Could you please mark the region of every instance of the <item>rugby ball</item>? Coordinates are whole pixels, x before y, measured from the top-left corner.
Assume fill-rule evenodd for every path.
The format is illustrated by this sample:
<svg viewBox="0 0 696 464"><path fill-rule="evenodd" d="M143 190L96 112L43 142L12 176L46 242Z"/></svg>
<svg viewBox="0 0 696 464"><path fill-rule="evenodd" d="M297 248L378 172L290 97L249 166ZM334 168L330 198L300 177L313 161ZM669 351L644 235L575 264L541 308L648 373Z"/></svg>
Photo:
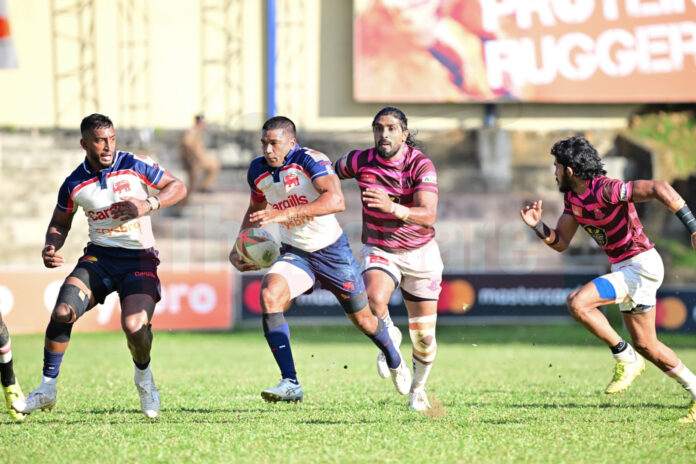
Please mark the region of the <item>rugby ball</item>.
<svg viewBox="0 0 696 464"><path fill-rule="evenodd" d="M255 264L262 268L267 268L277 259L280 253L280 248L278 244L270 233L260 228L250 228L242 231L237 238L235 244L235 249L237 253L245 262Z"/></svg>

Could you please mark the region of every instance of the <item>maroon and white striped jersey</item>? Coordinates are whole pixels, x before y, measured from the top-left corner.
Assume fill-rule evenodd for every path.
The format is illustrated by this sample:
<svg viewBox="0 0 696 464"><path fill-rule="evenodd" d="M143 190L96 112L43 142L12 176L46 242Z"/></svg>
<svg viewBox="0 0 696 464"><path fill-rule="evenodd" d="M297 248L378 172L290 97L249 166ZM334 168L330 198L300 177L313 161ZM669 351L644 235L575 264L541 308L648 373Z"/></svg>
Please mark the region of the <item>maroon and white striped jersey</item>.
<svg viewBox="0 0 696 464"><path fill-rule="evenodd" d="M394 161L385 160L378 155L374 148L350 151L334 163L334 168L340 179L355 178L362 192L368 188L384 188L394 202L409 207L413 206L415 193L420 190L438 193L436 172L432 161L417 149L404 144L403 155ZM434 228L408 223L400 220L390 213L384 213L373 208L368 208L363 202L362 213L363 224L362 239L363 244L375 246L389 252L399 252L420 248L432 240L435 234Z"/></svg>
<svg viewBox="0 0 696 464"><path fill-rule="evenodd" d="M588 233L605 252L608 256L610 263L614 264L655 247L646 236L632 200L633 188L633 181L626 182L601 176L586 181L587 189L583 194L577 194L571 191L566 193L564 199L564 214L572 215L575 219Z"/></svg>

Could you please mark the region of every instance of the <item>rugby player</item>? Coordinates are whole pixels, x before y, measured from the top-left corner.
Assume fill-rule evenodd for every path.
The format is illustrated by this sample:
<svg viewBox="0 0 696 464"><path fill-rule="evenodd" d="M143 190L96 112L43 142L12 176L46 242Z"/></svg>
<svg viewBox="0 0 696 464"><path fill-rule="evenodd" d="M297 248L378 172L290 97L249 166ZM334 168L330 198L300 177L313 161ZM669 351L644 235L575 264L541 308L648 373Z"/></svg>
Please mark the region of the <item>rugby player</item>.
<svg viewBox="0 0 696 464"><path fill-rule="evenodd" d="M58 251L64 244L78 207L82 207L88 219L90 240L77 264L61 286L45 335L43 374L41 385L24 399L13 402L12 408L26 415L38 409L52 409L56 403L57 393L56 384L63 356L68 346L73 325L86 311L103 302L110 293L117 291L120 297L121 323L134 364L134 382L140 398L142 412L150 419L159 415L160 400L150 367L150 353L152 344L151 319L157 302L160 298L160 282L156 272L159 261L151 228L149 212L177 203L186 196L185 185L148 157L116 150L116 134L111 120L102 114L92 114L82 119L80 144L86 153L85 159L66 179L59 190L57 203L50 221L42 254L44 265L49 268L60 267L65 261ZM149 189L159 190L156 195L149 195Z"/></svg>
<svg viewBox="0 0 696 464"><path fill-rule="evenodd" d="M437 345L435 336L438 300L441 288L443 266L433 227L436 218L438 198L437 177L433 163L416 146L414 138L409 131L405 114L396 107L384 107L376 114L372 123L375 146L369 149L349 151L333 165L340 179L355 178L360 188L363 202L362 213L363 224L362 235L363 248L361 268L367 292L370 309L388 326L395 343L400 344L403 335L391 320L387 304L395 288L399 286L408 312L409 334L412 342L413 382L409 390L409 402L412 409L421 411L431 407L425 391L425 385L435 357ZM386 377L387 372L384 357L379 353L377 363L379 376Z"/></svg>
<svg viewBox="0 0 696 464"><path fill-rule="evenodd" d="M281 254L263 278L260 294L263 331L281 374L281 379L277 386L262 391L261 396L266 402L289 401L301 401L304 395L298 380L289 340L290 331L284 315L294 298L313 289L316 279L326 289L334 294L351 322L377 345L383 353L396 389L401 394L407 394L411 382L409 370L391 339L384 323L370 312L364 286L347 239L333 213L344 210L344 200L339 181L326 154L297 145L295 124L284 116L275 116L263 124L261 140L263 154L251 162L247 177L251 192L250 202L239 230L276 223L280 226ZM258 270L258 266L244 262L233 248L229 260L239 271Z"/></svg>
<svg viewBox="0 0 696 464"><path fill-rule="evenodd" d="M16 380L13 368L13 358L11 348L11 341L7 327L2 318L2 314L0 312L0 381L9 413L13 419L18 421L24 419L24 414L17 412L11 406L14 401L25 399L19 384Z"/></svg>
<svg viewBox="0 0 696 464"><path fill-rule="evenodd" d="M595 148L584 137L574 136L557 142L551 149L554 160L556 182L564 196L564 210L553 230L541 221L542 202L538 201L526 206L520 213L524 222L535 230L537 236L557 252L565 251L580 224L605 252L611 264L611 272L593 280L568 296L567 305L572 316L609 347L616 361L613 378L605 390L605 394L615 394L626 390L645 369L644 357L681 385L691 394L692 400L688 414L680 422L696 422L696 378L671 349L658 340L655 327L656 293L663 280L664 270L661 258L644 232L633 203L656 200L663 204L683 222L691 234L691 245L696 250L696 220L682 198L667 182L651 180L622 181L608 178ZM614 303L618 305L635 349L618 335L598 307Z"/></svg>

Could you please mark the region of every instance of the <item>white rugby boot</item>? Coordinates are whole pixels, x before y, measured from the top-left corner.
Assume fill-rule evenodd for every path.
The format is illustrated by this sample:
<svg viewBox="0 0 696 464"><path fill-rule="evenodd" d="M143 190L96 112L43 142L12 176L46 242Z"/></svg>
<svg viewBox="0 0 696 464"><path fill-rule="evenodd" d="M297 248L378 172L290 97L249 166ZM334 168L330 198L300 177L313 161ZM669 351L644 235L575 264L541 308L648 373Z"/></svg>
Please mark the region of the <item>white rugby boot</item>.
<svg viewBox="0 0 696 464"><path fill-rule="evenodd" d="M140 398L141 409L144 415L150 419L155 418L159 415L160 405L160 397L150 369L148 367L144 375L137 373L137 366L134 378L134 382Z"/></svg>
<svg viewBox="0 0 696 464"><path fill-rule="evenodd" d="M385 379L390 377L390 371L386 361L386 357L383 352L380 351L377 358L377 369L379 376ZM397 351L399 350L402 339L402 334L400 330L396 326L388 327L388 332L393 343Z"/></svg>
<svg viewBox="0 0 696 464"><path fill-rule="evenodd" d="M280 381L276 387L263 390L261 393L261 397L267 402L276 402L280 401L287 402L301 402L303 398L303 393L300 383L289 379L285 378Z"/></svg>
<svg viewBox="0 0 696 464"><path fill-rule="evenodd" d="M431 408L427 395L423 389L417 389L409 392L409 404L411 409L417 411L424 411Z"/></svg>
<svg viewBox="0 0 696 464"><path fill-rule="evenodd" d="M12 403L12 409L23 414L29 414L39 409L44 410L52 410L56 403L57 399L57 390L55 384L45 385L47 384L43 384L23 398L16 400Z"/></svg>
<svg viewBox="0 0 696 464"><path fill-rule="evenodd" d="M397 368L393 369L389 368L390 374L392 378L394 384L398 393L404 395L409 393L411 384L411 374L410 370L402 356L401 362Z"/></svg>

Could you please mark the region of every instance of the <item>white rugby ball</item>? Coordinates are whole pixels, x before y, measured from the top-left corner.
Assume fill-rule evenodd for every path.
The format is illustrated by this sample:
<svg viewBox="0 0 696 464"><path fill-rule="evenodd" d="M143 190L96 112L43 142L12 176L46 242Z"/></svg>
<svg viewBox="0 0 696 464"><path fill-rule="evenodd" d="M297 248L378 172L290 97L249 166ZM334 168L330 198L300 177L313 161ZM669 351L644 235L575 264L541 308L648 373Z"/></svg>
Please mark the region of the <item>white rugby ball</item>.
<svg viewBox="0 0 696 464"><path fill-rule="evenodd" d="M280 246L269 232L259 228L250 228L242 231L237 238L235 244L235 250L245 262L255 264L262 268L270 267L280 254Z"/></svg>

